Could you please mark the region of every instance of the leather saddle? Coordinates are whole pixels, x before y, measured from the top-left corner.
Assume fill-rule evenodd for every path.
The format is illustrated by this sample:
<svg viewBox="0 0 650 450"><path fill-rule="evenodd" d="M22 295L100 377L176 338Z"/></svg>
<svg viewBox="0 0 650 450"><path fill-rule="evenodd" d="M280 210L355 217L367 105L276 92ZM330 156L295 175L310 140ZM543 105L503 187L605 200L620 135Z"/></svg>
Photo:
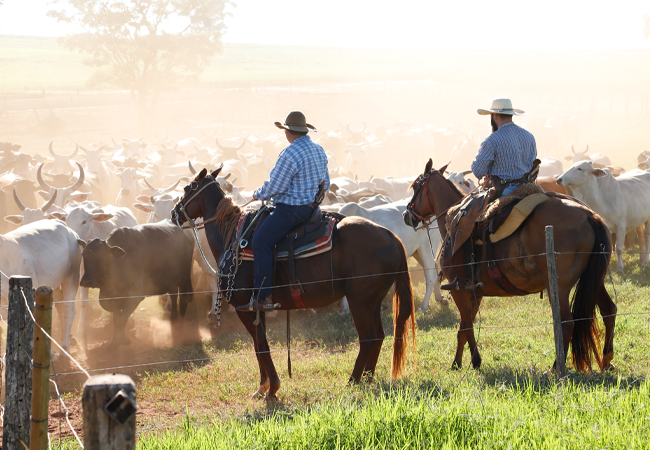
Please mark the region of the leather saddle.
<svg viewBox="0 0 650 450"><path fill-rule="evenodd" d="M472 196L468 196L464 198L457 213L451 222L449 233L452 247L452 254L455 254L461 247L472 235L475 229L475 224L477 220L483 213L496 193L495 189L491 189Z"/></svg>

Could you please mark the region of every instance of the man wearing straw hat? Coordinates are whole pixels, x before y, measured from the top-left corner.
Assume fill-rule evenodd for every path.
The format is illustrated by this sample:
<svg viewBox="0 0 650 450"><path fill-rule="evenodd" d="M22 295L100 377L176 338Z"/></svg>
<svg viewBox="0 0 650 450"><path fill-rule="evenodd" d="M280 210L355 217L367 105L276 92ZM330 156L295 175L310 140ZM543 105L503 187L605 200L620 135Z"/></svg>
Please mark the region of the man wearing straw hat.
<svg viewBox="0 0 650 450"><path fill-rule="evenodd" d="M276 207L256 231L252 241L254 252L254 291L249 304L238 307L238 311L269 311L273 309L272 295L273 248L294 227L308 220L315 207L314 201L322 182L326 191L330 184L327 157L322 147L314 143L307 134L311 131L318 131L306 121L305 115L299 111L293 111L287 116L284 125L279 122L274 122L277 127L285 130L285 135L290 145L281 152L268 180L264 182L262 187L254 191L254 199L271 202Z"/></svg>
<svg viewBox="0 0 650 450"><path fill-rule="evenodd" d="M451 224L454 238L452 253L462 249L464 265L457 271L466 275L462 278L456 277L452 282L439 286L444 290L473 290L482 283L475 284L475 278L473 260L473 245L470 237L474 229L474 223L486 208L489 202L512 192L525 183L533 182L536 177L536 168L538 164L535 139L531 133L515 124L512 120L513 115L525 115L524 111L512 108L511 99L501 98L493 100L491 109L477 109L478 115L491 115L492 134L483 141L471 166L472 171L479 181L486 177L482 192L466 199Z"/></svg>
<svg viewBox="0 0 650 450"><path fill-rule="evenodd" d="M526 115L524 111L513 108L511 100L506 98L494 99L490 109L477 109L478 115L491 115L492 134L483 141L477 154L471 166L472 171L479 181L486 175L491 178L498 192L503 189L502 195L507 195L525 182L522 178L532 170L537 154L535 139L531 133L515 124L512 120L513 115Z"/></svg>

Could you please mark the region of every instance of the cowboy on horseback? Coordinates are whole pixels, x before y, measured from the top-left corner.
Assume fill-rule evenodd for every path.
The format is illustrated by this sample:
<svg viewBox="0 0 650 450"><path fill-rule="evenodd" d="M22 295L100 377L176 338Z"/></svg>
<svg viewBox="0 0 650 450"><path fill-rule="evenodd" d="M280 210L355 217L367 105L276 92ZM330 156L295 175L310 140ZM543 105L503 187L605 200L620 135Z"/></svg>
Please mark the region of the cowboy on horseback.
<svg viewBox="0 0 650 450"><path fill-rule="evenodd" d="M465 199L456 217L452 222L452 227L456 232L449 234L453 240L453 252L462 249L466 264L470 263L472 251L472 243L470 239L476 219L481 215L491 201L511 193L526 183L535 182L538 163L535 138L530 132L516 125L512 120L513 115L526 115L524 111L513 108L511 100L506 98L493 100L491 109L477 109L479 115L491 115L492 134L483 141L471 166L472 172L481 182L481 192ZM443 290L473 290L479 286L472 281L473 277L462 278L456 277L451 283L440 285ZM472 269L465 269L466 273Z"/></svg>
<svg viewBox="0 0 650 450"><path fill-rule="evenodd" d="M280 122L274 122L277 127L285 130L285 135L290 145L281 152L268 180L258 189L254 191L254 199L271 202L276 207L256 231L252 241L254 252L254 291L249 303L235 308L239 311L273 311L272 293L273 253L275 245L281 240L296 226L308 220L316 206L315 201L320 185L324 183L324 190L328 189L330 184L327 157L322 147L314 143L307 134L310 130L317 131L314 127L306 122L305 115L299 111L293 111L287 117L283 126Z"/></svg>

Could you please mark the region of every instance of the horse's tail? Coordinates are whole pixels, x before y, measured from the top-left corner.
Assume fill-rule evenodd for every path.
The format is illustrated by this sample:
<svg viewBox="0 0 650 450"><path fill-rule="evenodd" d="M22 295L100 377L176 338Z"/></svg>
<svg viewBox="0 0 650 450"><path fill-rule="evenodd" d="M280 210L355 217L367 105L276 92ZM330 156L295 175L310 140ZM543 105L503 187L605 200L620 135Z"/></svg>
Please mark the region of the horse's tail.
<svg viewBox="0 0 650 450"><path fill-rule="evenodd" d="M600 217L596 215L588 218L589 222L595 232L595 239L593 249L586 269L583 273L578 282L573 296L571 310L574 322L571 344L572 350L572 360L576 369L580 371L592 370L592 355L601 370L602 368L602 356L600 352L600 331L597 324L595 308L600 289L604 289L604 279L608 268L611 250L611 243L608 229Z"/></svg>
<svg viewBox="0 0 650 450"><path fill-rule="evenodd" d="M415 312L414 301L407 261L406 252L402 243L397 237L396 239L400 253L400 257L399 272L396 279L393 300L394 330L394 335L392 361L392 377L395 379L399 377L404 367L406 360L406 352L408 345L408 328L410 328L413 349L414 353L416 349L415 324Z"/></svg>

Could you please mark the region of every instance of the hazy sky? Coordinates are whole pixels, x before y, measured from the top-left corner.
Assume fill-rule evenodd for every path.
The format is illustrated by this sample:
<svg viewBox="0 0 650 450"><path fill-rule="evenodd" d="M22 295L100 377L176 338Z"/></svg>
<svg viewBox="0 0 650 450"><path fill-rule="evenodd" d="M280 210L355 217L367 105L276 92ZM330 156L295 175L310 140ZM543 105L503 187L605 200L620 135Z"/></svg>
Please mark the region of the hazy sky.
<svg viewBox="0 0 650 450"><path fill-rule="evenodd" d="M407 0L395 1L375 0L236 0L237 7L231 9L233 16L227 20L228 29L225 42L396 48L547 49L650 48L650 39L643 39L643 15L650 12L650 2L625 0L610 2L559 0L504 2L492 2L484 0L456 1ZM49 0L6 0L0 10L0 34L51 36L63 35L75 31L45 16Z"/></svg>

